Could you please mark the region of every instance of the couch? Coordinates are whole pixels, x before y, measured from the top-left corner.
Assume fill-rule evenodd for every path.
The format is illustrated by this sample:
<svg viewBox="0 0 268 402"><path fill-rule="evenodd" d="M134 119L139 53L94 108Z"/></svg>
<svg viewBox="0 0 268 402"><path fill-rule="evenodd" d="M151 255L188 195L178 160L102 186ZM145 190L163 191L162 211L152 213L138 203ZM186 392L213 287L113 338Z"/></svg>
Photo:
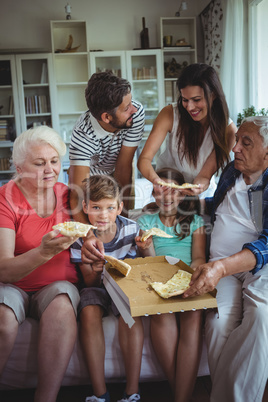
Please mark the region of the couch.
<svg viewBox="0 0 268 402"><path fill-rule="evenodd" d="M8 361L0 380L0 389L28 388L32 388L36 387L37 381L37 344L38 322L28 317L24 323L20 325L18 334L13 351ZM118 332L117 319L111 314L103 319L106 347L105 371L107 382L121 382L125 380L125 374L123 360L118 340ZM142 382L164 380L165 376L157 360L153 350L149 335L149 317L142 317L145 333L140 380ZM77 340L62 384L63 386L82 385L89 383L89 379L79 340ZM139 179L136 188L136 208L130 212L130 218L136 220L142 213L142 208L145 204L154 200L151 198L152 184L145 179ZM205 343L203 340L203 347L198 376L204 376L209 375L209 371L207 359L207 352Z"/></svg>
<svg viewBox="0 0 268 402"><path fill-rule="evenodd" d="M13 389L32 388L36 387L37 381L37 344L38 322L28 317L20 326L14 348L0 379L0 390ZM117 319L111 314L103 319L106 347L106 352L105 369L107 382L120 382L125 381L125 374L123 361L118 340L118 336ZM156 358L150 341L149 332L149 317L142 317L145 331L145 340L143 350L142 362L140 382L164 380L165 378ZM77 340L62 384L63 386L82 385L90 383L82 351L78 340ZM209 375L206 346L204 342L198 376Z"/></svg>

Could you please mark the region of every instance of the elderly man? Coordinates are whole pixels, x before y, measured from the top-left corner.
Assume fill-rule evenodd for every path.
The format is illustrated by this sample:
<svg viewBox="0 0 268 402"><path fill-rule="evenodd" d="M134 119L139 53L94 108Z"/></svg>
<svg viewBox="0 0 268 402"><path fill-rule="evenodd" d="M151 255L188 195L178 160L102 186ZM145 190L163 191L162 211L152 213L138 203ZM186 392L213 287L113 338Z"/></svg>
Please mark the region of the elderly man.
<svg viewBox="0 0 268 402"><path fill-rule="evenodd" d="M268 200L268 117L259 116L245 119L237 132L237 141L234 149L235 159L224 170L213 198L206 199L206 207L212 218L213 226L210 249L210 262L198 267L193 276L190 288L185 292L184 297L199 295L217 288L218 313L209 311L206 321L206 335L212 383L211 402L243 402L262 401L268 374Z"/></svg>

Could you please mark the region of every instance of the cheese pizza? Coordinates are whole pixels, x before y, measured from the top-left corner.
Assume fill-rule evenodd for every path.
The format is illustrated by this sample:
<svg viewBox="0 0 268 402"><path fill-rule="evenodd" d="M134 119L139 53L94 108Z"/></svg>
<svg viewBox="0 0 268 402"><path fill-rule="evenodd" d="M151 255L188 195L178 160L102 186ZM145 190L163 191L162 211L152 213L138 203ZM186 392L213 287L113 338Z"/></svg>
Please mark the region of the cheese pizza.
<svg viewBox="0 0 268 402"><path fill-rule="evenodd" d="M178 272L170 279L165 283L159 282L152 282L151 285L154 290L163 298L168 298L179 295L183 294L189 287L192 275L186 271L182 270L178 270Z"/></svg>
<svg viewBox="0 0 268 402"><path fill-rule="evenodd" d="M116 269L120 272L125 276L127 276L129 273L131 269L131 266L122 260L119 260L114 257L110 256L104 255L104 257L108 263L110 263L112 267Z"/></svg>
<svg viewBox="0 0 268 402"><path fill-rule="evenodd" d="M72 237L77 236L82 237L86 237L87 233L92 229L97 229L97 228L91 225L85 224L79 222L71 221L65 221L67 222L57 224L52 227L55 230L59 230L62 235Z"/></svg>
<svg viewBox="0 0 268 402"><path fill-rule="evenodd" d="M150 236L155 235L160 237L171 238L174 236L168 234L162 230L158 228L152 228L148 230L145 230L141 237L140 241L146 241Z"/></svg>
<svg viewBox="0 0 268 402"><path fill-rule="evenodd" d="M162 186L163 186L176 189L190 189L199 188L200 186L199 184L183 183L185 184L179 185L178 185L172 182L172 183L160 180L156 183L158 184Z"/></svg>

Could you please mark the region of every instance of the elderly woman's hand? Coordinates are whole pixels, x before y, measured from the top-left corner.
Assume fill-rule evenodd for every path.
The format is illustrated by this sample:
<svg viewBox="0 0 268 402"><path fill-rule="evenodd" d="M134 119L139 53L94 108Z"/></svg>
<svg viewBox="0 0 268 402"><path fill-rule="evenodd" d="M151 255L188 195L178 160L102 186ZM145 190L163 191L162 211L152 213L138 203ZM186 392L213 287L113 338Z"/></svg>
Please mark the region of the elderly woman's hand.
<svg viewBox="0 0 268 402"><path fill-rule="evenodd" d="M43 236L41 244L39 248L40 250L40 254L47 259L49 259L61 252L69 248L79 237L79 236L74 237L64 236L58 236L59 232L59 230L54 230L50 232Z"/></svg>

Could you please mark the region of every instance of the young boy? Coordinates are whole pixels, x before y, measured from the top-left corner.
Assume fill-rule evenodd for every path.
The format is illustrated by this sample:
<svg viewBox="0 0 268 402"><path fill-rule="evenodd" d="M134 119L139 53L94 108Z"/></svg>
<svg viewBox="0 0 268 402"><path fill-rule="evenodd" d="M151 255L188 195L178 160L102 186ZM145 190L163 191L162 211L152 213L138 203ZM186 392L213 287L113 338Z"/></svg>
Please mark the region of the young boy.
<svg viewBox="0 0 268 402"><path fill-rule="evenodd" d="M114 314L119 316L119 341L123 355L126 373L126 386L124 398L117 402L131 401L140 401L139 388L139 381L144 334L141 319L136 318L131 330L119 314L102 282L102 276L104 261L100 260L90 264L82 263L81 256L82 239L79 239L73 246L71 250L71 258L72 262L78 263L83 277L85 287L80 291L81 301L79 309L80 317L80 336L93 389L94 395L86 398L86 402L93 401L110 402L110 397L106 387L104 366L105 356L105 344L102 318L108 314L109 307L111 307ZM98 228L94 231L95 236L103 242L105 253L118 259L135 258L137 250L135 239L139 232L139 228L136 222L120 216L124 204L120 199L120 190L118 185L112 177L104 175L96 175L84 180L84 190L83 211L87 214L90 224Z"/></svg>

